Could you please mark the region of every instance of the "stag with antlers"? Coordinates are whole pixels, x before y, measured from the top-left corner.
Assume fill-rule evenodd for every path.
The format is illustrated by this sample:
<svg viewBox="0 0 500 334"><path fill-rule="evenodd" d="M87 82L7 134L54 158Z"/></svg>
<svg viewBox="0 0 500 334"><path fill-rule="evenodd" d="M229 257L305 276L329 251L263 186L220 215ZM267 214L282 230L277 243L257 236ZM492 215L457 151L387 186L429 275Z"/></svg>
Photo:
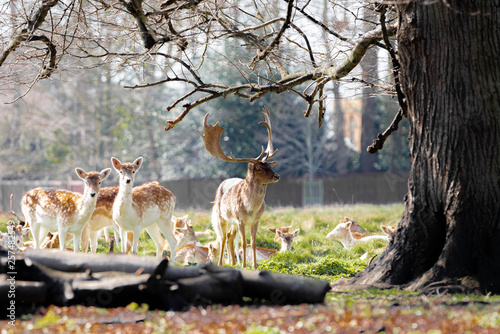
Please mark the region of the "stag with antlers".
<svg viewBox="0 0 500 334"><path fill-rule="evenodd" d="M203 128L204 134L197 130L202 137L207 151L214 156L228 162L248 162L248 167L245 179L233 178L223 181L218 188L212 211L212 224L217 236L217 240L220 252L218 264L222 264L227 238L228 224L237 224L241 238L243 249L247 248L247 244L245 232L246 228L250 228L253 260L253 267L257 269L256 252L256 237L258 225L265 208L264 200L268 184L279 181L279 175L272 170L277 161L269 161L275 154L272 143L271 125L269 111L265 108L263 113L266 121L258 123L266 126L268 133L268 143L266 151L262 150L261 154L256 158L234 158L232 154L228 157L223 151L220 145L220 140L223 130L217 122L214 126L207 124L208 113L204 118ZM246 267L246 252L243 252L243 267ZM231 264L235 264L234 256L231 256Z"/></svg>

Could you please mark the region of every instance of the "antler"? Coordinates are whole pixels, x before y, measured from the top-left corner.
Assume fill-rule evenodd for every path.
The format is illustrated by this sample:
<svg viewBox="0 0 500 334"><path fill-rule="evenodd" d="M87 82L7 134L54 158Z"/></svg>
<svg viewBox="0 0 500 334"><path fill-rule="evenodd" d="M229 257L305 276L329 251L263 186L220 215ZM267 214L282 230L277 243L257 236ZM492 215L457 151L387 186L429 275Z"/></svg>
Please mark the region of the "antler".
<svg viewBox="0 0 500 334"><path fill-rule="evenodd" d="M215 157L230 162L250 162L255 163L260 162L264 162L271 158L277 151L273 152L273 148L271 136L271 125L268 110L265 108L264 114L266 121L258 123L265 125L268 131L269 138L268 141L268 146L266 151L262 148L261 154L256 158L234 158L232 154L228 157L223 151L220 145L220 138L224 129L220 127L218 122L214 125L208 125L207 121L209 114L208 112L204 118L203 127L204 135L199 130L195 130L199 133L203 140L207 151ZM262 158L265 152L266 156Z"/></svg>
<svg viewBox="0 0 500 334"><path fill-rule="evenodd" d="M262 161L266 161L270 159L276 154L277 150L273 150L272 137L271 124L269 112L266 106L264 109L263 113L265 117L265 121L263 122L259 122L259 124L265 125L267 129L268 133L268 144L265 153L267 154L266 155Z"/></svg>

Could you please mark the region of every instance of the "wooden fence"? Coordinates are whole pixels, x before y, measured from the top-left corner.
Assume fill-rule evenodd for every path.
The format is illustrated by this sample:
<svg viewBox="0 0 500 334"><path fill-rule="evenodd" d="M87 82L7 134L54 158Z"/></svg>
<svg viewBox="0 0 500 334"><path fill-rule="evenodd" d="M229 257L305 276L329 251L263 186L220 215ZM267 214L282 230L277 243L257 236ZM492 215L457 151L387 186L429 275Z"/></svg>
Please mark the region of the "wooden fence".
<svg viewBox="0 0 500 334"><path fill-rule="evenodd" d="M362 203L385 204L402 202L407 190L407 182L408 174L378 173L366 173L364 174L351 174L339 176L318 178L311 183L305 179L299 178L281 178L278 183L270 184L267 189L266 204L272 207L282 207L286 206L299 207L310 205L329 205ZM172 191L177 198L176 209L194 209L209 210L214 199L216 190L222 179L186 179L162 182L162 185ZM0 210L4 212L9 211L10 194L14 195L13 202L15 211L21 214L19 204L22 196L28 190L37 187L62 188L82 192L84 186L80 180L60 181L0 181ZM106 180L104 186L113 185L112 181Z"/></svg>

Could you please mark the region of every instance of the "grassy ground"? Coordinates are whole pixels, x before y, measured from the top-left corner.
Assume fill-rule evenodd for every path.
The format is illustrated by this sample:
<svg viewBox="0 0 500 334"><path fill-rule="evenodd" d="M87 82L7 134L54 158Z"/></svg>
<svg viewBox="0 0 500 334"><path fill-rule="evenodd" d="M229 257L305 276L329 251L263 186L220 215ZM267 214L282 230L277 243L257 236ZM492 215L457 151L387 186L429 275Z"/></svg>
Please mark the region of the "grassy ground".
<svg viewBox="0 0 500 334"><path fill-rule="evenodd" d="M12 327L0 322L1 333L26 333L79 332L100 333L114 332L129 333L250 333L360 333L497 333L500 326L500 296L445 295L429 296L394 289L387 291L358 291L339 293L329 292L323 305L274 306L215 306L204 308L193 308L185 312L169 312L148 310L147 305L131 305L116 309L101 309L77 306L41 309L37 314L25 316ZM334 282L340 278L350 276L364 269L368 263L359 259L364 252L380 247L383 243L360 246L347 250L337 241L325 239L325 235L334 228L344 216L354 219L372 234L382 234L379 225L396 225L403 211L403 205L361 205L326 207L267 209L261 221L257 240L258 246L276 249L280 246L274 239L274 234L266 230L270 227L291 226L302 229L295 241L293 252L277 255L259 264L259 268L275 272L314 277ZM211 227L209 212L201 211L175 212L179 216L188 214L196 231L203 231ZM140 243L139 254L153 256L156 252L154 244L144 232ZM5 231L8 217L0 215L0 230ZM100 239L98 252L107 252L107 244ZM212 241L214 237L203 237L201 243Z"/></svg>
<svg viewBox="0 0 500 334"><path fill-rule="evenodd" d="M403 205L399 204L392 205L361 205L318 207L311 207L302 209L290 208L267 209L260 222L257 238L257 246L279 250L280 244L274 240L274 234L267 229L271 227L291 226L295 229L300 228L300 234L293 242L293 251L277 255L259 264L260 268L273 272L297 275L305 275L330 281L335 281L343 277L347 277L364 269L369 259L363 262L359 259L361 255L368 251L384 246L384 242L376 242L346 250L339 241L326 239L325 236L346 216L357 221L371 234L383 234L379 225L396 225L400 218L403 211ZM204 231L211 228L210 211L178 211L173 214L179 216L188 215L196 231ZM154 243L144 231L140 238L139 255L150 256L155 256L156 250ZM99 241L98 253L108 253L108 245L102 237ZM7 220L13 218L7 215L0 215L0 230L5 231ZM204 244L215 239L215 235L199 239ZM251 237L247 231L247 241ZM74 247L70 243L67 247Z"/></svg>

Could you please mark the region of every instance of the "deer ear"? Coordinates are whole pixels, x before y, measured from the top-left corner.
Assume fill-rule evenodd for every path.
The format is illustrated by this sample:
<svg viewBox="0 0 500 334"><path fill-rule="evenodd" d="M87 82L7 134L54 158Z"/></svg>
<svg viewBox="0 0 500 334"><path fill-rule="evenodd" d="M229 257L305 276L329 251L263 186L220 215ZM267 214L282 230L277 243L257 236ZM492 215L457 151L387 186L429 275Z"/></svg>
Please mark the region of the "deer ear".
<svg viewBox="0 0 500 334"><path fill-rule="evenodd" d="M77 175L80 179L85 180L85 179L87 175L87 174L83 169L79 168L75 168L75 171Z"/></svg>
<svg viewBox="0 0 500 334"><path fill-rule="evenodd" d="M381 228L384 233L388 235L391 235L391 231L390 230L387 226L383 225L380 225Z"/></svg>
<svg viewBox="0 0 500 334"><path fill-rule="evenodd" d="M133 163L134 166L136 171L140 169L142 165L143 161L143 157L140 157L136 159Z"/></svg>
<svg viewBox="0 0 500 334"><path fill-rule="evenodd" d="M253 171L255 167L255 164L251 162L249 163L248 164L248 169L251 171Z"/></svg>
<svg viewBox="0 0 500 334"><path fill-rule="evenodd" d="M352 222L350 221L346 223L346 226L349 230L352 224Z"/></svg>
<svg viewBox="0 0 500 334"><path fill-rule="evenodd" d="M119 170L121 166L121 163L117 158L113 157L111 159L112 165L116 171L120 171Z"/></svg>
<svg viewBox="0 0 500 334"><path fill-rule="evenodd" d="M105 169L100 172L101 176L101 181L105 180L106 179L107 179L111 172L111 168L107 168Z"/></svg>
<svg viewBox="0 0 500 334"><path fill-rule="evenodd" d="M293 236L296 237L299 235L300 231L300 229L296 229L293 233Z"/></svg>
<svg viewBox="0 0 500 334"><path fill-rule="evenodd" d="M276 233L276 228L268 228L268 230L272 232L272 233Z"/></svg>
<svg viewBox="0 0 500 334"><path fill-rule="evenodd" d="M277 231L276 229L276 233L279 237L283 237L283 232L282 231L278 229Z"/></svg>
<svg viewBox="0 0 500 334"><path fill-rule="evenodd" d="M272 161L267 163L269 164L272 168L277 164L277 161Z"/></svg>

